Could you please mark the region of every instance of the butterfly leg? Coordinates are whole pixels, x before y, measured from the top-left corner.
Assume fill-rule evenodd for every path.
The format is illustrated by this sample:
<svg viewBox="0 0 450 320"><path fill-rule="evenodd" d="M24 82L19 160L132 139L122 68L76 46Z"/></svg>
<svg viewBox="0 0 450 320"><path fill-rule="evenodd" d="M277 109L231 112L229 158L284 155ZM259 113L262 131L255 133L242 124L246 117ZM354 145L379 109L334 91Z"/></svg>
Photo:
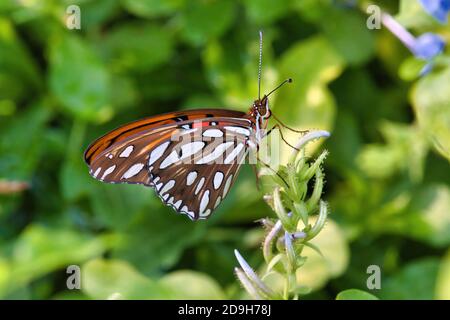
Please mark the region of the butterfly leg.
<svg viewBox="0 0 450 320"><path fill-rule="evenodd" d="M282 140L289 146L297 151L299 151L299 149L290 144L284 137L281 128L282 130L282 126L278 123L276 124L264 134L264 137L266 137L275 129L279 129L280 135ZM303 131L306 132L308 131Z"/></svg>
<svg viewBox="0 0 450 320"><path fill-rule="evenodd" d="M258 162L259 163L266 167L281 179L284 183L287 188L289 188L289 186L285 179L275 170L268 164L264 162L264 161L260 159L257 148L253 147L253 145L247 144L250 150L255 153L256 159ZM255 171L257 182L258 184L259 180L259 175L257 171L256 164L254 164L252 165ZM259 190L259 183L258 185L257 183L257 185Z"/></svg>
<svg viewBox="0 0 450 320"><path fill-rule="evenodd" d="M277 124L275 125L265 133L264 137L266 137L271 133L273 129L277 128L280 129L280 135L283 141L289 146L297 151L299 151L299 149L294 147L285 140L282 134L281 128L279 124ZM305 134L309 132L309 130L299 131L292 130L295 132L296 132L300 133ZM310 156L304 156L305 159L308 160L310 159Z"/></svg>
<svg viewBox="0 0 450 320"><path fill-rule="evenodd" d="M296 133L305 134L309 132L309 130L297 130L290 127L286 125L280 120L272 113L273 118L284 128L285 128L291 131Z"/></svg>
<svg viewBox="0 0 450 320"><path fill-rule="evenodd" d="M285 179L275 170L268 164L261 160L257 154L257 159L259 163L260 163L265 167L266 167L281 179L284 183L287 188L289 188L289 186Z"/></svg>

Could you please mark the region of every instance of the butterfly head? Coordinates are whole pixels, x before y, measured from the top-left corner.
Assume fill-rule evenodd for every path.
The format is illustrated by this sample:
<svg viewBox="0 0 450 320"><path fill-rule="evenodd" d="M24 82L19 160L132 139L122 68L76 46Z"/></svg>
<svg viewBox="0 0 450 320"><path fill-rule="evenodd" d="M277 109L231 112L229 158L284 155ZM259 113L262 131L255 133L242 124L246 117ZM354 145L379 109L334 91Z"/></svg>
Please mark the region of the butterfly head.
<svg viewBox="0 0 450 320"><path fill-rule="evenodd" d="M266 95L261 99L259 99L255 100L249 111L250 115L256 118L265 119L266 119L270 118L271 114L268 97Z"/></svg>
<svg viewBox="0 0 450 320"><path fill-rule="evenodd" d="M271 91L266 95L264 95L262 99L259 99L255 100L251 108L250 109L249 114L253 117L261 119L266 120L272 115L269 105L269 96L274 92L285 84L287 83L291 83L292 81L293 80L289 78L285 80L274 89Z"/></svg>

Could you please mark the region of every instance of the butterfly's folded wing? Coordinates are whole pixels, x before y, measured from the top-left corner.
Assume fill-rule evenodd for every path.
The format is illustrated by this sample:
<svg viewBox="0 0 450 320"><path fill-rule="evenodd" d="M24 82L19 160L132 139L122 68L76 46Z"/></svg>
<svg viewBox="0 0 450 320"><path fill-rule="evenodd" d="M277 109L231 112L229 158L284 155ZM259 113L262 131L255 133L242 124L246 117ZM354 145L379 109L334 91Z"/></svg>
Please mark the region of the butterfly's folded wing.
<svg viewBox="0 0 450 320"><path fill-rule="evenodd" d="M179 212L186 214L192 219L206 219L225 197L234 181L247 151L246 141L251 138L251 125L249 120L243 118L243 113L224 110L208 110L200 115L198 111L191 111L194 115L177 113L166 115L166 120L162 116L146 119L147 123L140 121L121 127L107 134L92 144L85 153L85 159L91 168L90 172L93 177L102 181L112 183L138 183L153 187L163 201Z"/></svg>
<svg viewBox="0 0 450 320"><path fill-rule="evenodd" d="M238 111L219 109L200 109L195 110L172 112L150 117L129 123L119 127L111 131L94 141L86 150L84 156L86 164L90 165L91 161L106 149L114 145L114 144L134 135L140 135L144 133L153 132L154 130L166 128L170 130L170 128L175 128L179 126L188 125L193 122L204 120L208 118L218 117L231 118L242 118L245 114L245 113Z"/></svg>
<svg viewBox="0 0 450 320"><path fill-rule="evenodd" d="M155 154L160 151L167 141L170 141L174 128L165 128L152 130L145 133L130 136L114 143L103 150L88 162L90 169L90 174L95 178L101 181L111 183L122 183L143 184L149 186L153 185L148 169L149 157L151 150Z"/></svg>

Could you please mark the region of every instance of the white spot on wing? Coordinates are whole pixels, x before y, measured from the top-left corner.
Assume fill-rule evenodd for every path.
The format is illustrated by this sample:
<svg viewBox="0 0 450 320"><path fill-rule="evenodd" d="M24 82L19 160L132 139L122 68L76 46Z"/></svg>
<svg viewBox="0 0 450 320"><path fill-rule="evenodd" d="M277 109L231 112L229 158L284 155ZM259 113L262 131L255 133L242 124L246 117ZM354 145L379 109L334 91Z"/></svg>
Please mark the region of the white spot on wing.
<svg viewBox="0 0 450 320"><path fill-rule="evenodd" d="M181 160L190 156L196 153L202 149L205 145L205 142L201 141L193 141L195 142L188 143L184 145L181 146L181 153L182 155L180 159Z"/></svg>
<svg viewBox="0 0 450 320"><path fill-rule="evenodd" d="M116 165L114 165L110 167L104 172L102 177L101 180L105 179L105 177L114 171L116 167Z"/></svg>
<svg viewBox="0 0 450 320"><path fill-rule="evenodd" d="M179 158L176 151L174 150L166 157L160 165L160 169L163 169L176 162L179 161Z"/></svg>
<svg viewBox="0 0 450 320"><path fill-rule="evenodd" d="M231 173L230 176L227 178L223 193L223 197L225 197L228 192L231 185L232 180L233 176Z"/></svg>
<svg viewBox="0 0 450 320"><path fill-rule="evenodd" d="M215 210L217 208L221 201L221 196L218 196L218 199L217 197L214 207Z"/></svg>
<svg viewBox="0 0 450 320"><path fill-rule="evenodd" d="M200 204L199 213L200 216L202 216L209 202L209 197L210 191L208 190L206 190L202 197Z"/></svg>
<svg viewBox="0 0 450 320"><path fill-rule="evenodd" d="M236 158L243 148L244 147L243 143L239 143L225 159L224 162L224 164L231 164L235 158Z"/></svg>
<svg viewBox="0 0 450 320"><path fill-rule="evenodd" d="M184 125L184 126L182 126L184 130L182 131L182 135L191 134L189 133L195 132L199 129L197 128L191 128L193 129L189 128L189 126L188 125ZM186 126L188 127L183 127Z"/></svg>
<svg viewBox="0 0 450 320"><path fill-rule="evenodd" d="M203 134L204 137L221 137L223 136L223 132L221 130L217 129L208 129L204 131Z"/></svg>
<svg viewBox="0 0 450 320"><path fill-rule="evenodd" d="M188 206L183 206L183 208L179 211L186 214L192 219L196 218L195 217L194 212L192 211L188 211L190 210L186 207Z"/></svg>
<svg viewBox="0 0 450 320"><path fill-rule="evenodd" d="M199 151L204 147L206 143L202 141L195 141L182 145L181 148L181 157L179 157L176 151L177 150L172 151L163 161L160 166L160 169L163 169L177 162L189 157L189 156L193 155Z"/></svg>
<svg viewBox="0 0 450 320"><path fill-rule="evenodd" d="M227 148L234 144L234 142L232 141L230 142L225 142L217 146L213 151L197 161L196 164L205 164L215 160L221 156L225 151Z"/></svg>
<svg viewBox="0 0 450 320"><path fill-rule="evenodd" d="M195 195L199 194L198 193L201 189L202 188L205 181L205 179L206 178L202 177L197 186L195 191Z"/></svg>
<svg viewBox="0 0 450 320"><path fill-rule="evenodd" d="M211 210L209 209L207 210L203 213L200 214L200 218L204 218L208 217L211 213Z"/></svg>
<svg viewBox="0 0 450 320"><path fill-rule="evenodd" d="M250 130L242 127L232 126L225 126L225 129L229 131L235 132L239 134L245 135L246 136L250 136Z"/></svg>
<svg viewBox="0 0 450 320"><path fill-rule="evenodd" d="M97 168L97 169L94 174L94 176L93 174L94 178L98 178L97 177L101 170L101 167Z"/></svg>
<svg viewBox="0 0 450 320"><path fill-rule="evenodd" d="M128 179L136 175L141 171L144 166L145 165L141 163L137 163L132 166L123 174L122 179Z"/></svg>
<svg viewBox="0 0 450 320"><path fill-rule="evenodd" d="M214 176L213 182L214 188L215 189L217 190L220 187L224 177L224 174L222 172L218 171L217 171Z"/></svg>
<svg viewBox="0 0 450 320"><path fill-rule="evenodd" d="M161 190L160 193L162 195L164 194L172 188L175 184L175 180L169 180L164 186Z"/></svg>
<svg viewBox="0 0 450 320"><path fill-rule="evenodd" d="M161 157L169 145L170 143L170 141L168 141L163 143L158 146L151 152L149 161L148 165L150 166L151 165Z"/></svg>
<svg viewBox="0 0 450 320"><path fill-rule="evenodd" d="M134 149L134 146L132 145L128 146L122 151L122 153L118 156L120 157L127 158L131 153Z"/></svg>
<svg viewBox="0 0 450 320"><path fill-rule="evenodd" d="M174 207L178 210L182 203L182 200L178 200L174 205Z"/></svg>
<svg viewBox="0 0 450 320"><path fill-rule="evenodd" d="M187 179L186 183L188 187L189 186L194 183L197 177L197 173L196 171L192 171L187 175Z"/></svg>

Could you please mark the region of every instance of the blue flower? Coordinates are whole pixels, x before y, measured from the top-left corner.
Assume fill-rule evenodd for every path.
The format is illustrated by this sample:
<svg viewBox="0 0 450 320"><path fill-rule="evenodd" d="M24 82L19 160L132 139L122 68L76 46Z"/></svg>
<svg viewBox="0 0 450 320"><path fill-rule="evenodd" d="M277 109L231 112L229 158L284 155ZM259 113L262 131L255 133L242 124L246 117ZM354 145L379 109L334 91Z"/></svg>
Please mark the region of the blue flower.
<svg viewBox="0 0 450 320"><path fill-rule="evenodd" d="M433 16L436 19L442 23L447 23L447 17L450 10L450 0L419 0L419 1L424 8L426 12Z"/></svg>
<svg viewBox="0 0 450 320"><path fill-rule="evenodd" d="M445 46L445 41L439 36L435 34L431 33L426 33L416 38L415 42L414 51L415 56L421 59L426 60L430 60L432 59L443 51Z"/></svg>
<svg viewBox="0 0 450 320"><path fill-rule="evenodd" d="M418 59L425 60L427 63L420 73L422 75L427 74L432 68L432 59L444 51L445 45L445 41L439 36L433 33L426 33L416 38L390 15L383 12L382 17L382 24L391 31Z"/></svg>

